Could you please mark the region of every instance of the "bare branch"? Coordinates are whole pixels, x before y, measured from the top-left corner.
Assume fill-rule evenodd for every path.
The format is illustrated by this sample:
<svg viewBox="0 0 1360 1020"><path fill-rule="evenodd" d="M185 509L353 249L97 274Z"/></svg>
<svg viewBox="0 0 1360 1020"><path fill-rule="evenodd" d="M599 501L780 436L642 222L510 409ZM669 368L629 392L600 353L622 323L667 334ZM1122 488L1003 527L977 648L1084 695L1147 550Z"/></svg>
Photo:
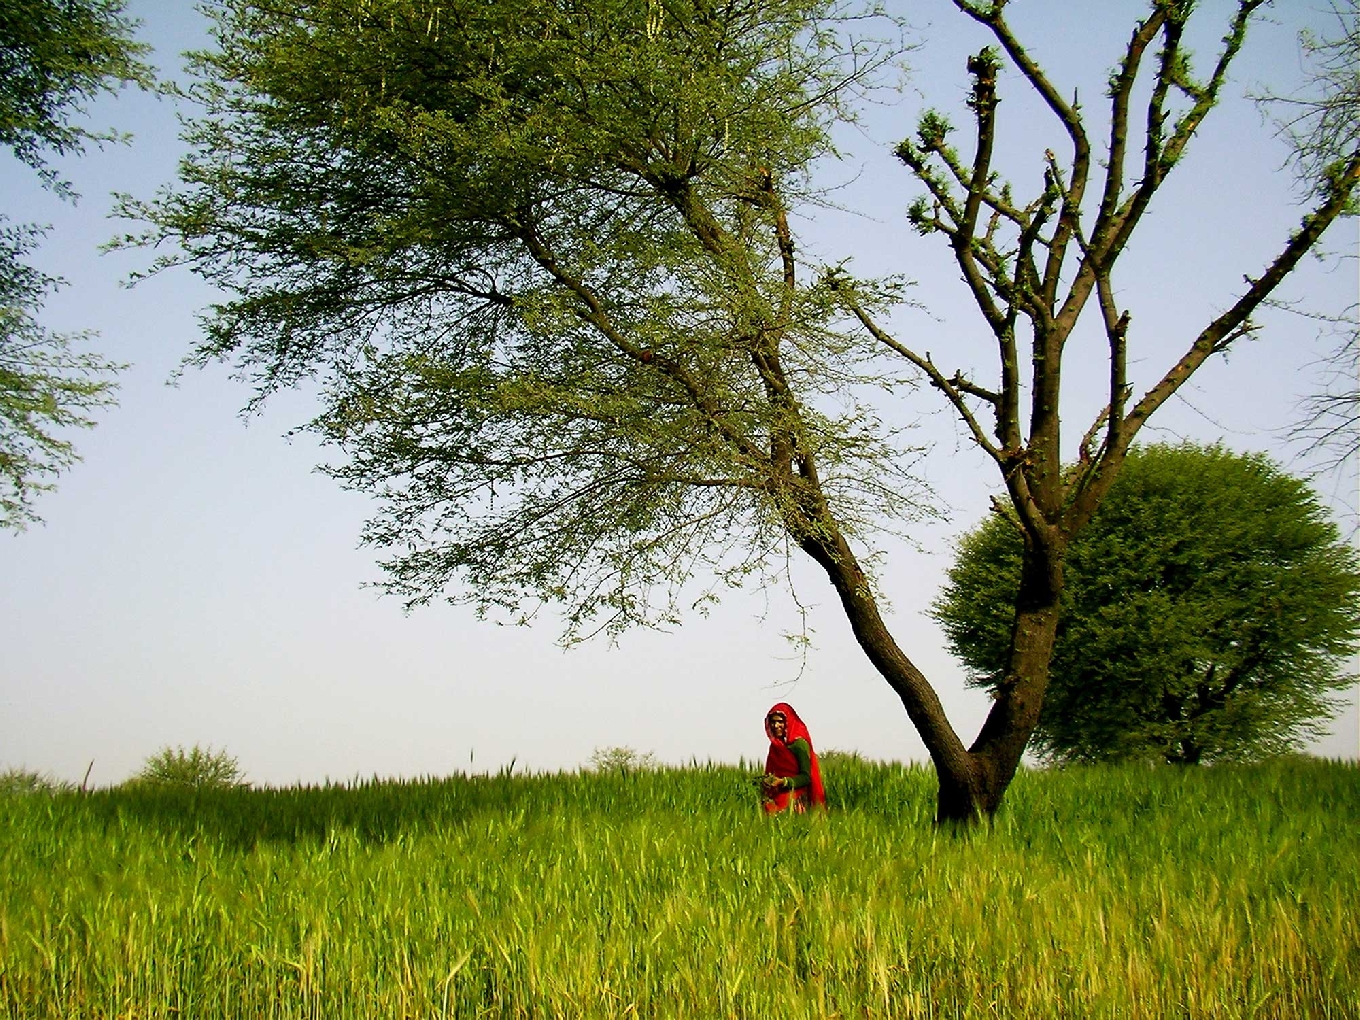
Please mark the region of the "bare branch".
<svg viewBox="0 0 1360 1020"><path fill-rule="evenodd" d="M935 204L935 214L933 220L929 221L929 228L944 233L952 239L956 233L963 216L946 183L936 175L929 162L929 155L934 149L919 149L906 139L894 150L895 154L927 188ZM938 215L942 208L951 222L945 223ZM925 225L917 221L918 230Z"/></svg>
<svg viewBox="0 0 1360 1020"><path fill-rule="evenodd" d="M1293 234L1280 254L1261 277L1251 280L1248 290L1226 311L1201 332L1185 355L1142 397L1128 415L1129 428L1125 431L1119 449L1107 452L1119 455L1141 425L1210 356L1227 348L1233 340L1252 330L1249 317L1272 293L1326 229L1347 207L1360 183L1360 150L1352 154L1345 169L1336 175L1329 198L1305 218L1299 230Z"/></svg>
<svg viewBox="0 0 1360 1020"><path fill-rule="evenodd" d="M1163 9L1157 7L1148 19L1135 27L1118 72L1111 81L1111 125L1108 162L1105 186L1093 236L1102 236L1102 225L1113 216L1122 194L1128 130L1128 117L1131 94L1147 47L1160 29L1165 13Z"/></svg>
<svg viewBox="0 0 1360 1020"><path fill-rule="evenodd" d="M1064 126L1074 146L1074 163L1080 163L1089 158L1089 145L1077 109L1064 100L1041 69L1020 44L1005 21L1002 12L1003 4L995 3L985 10L964 0L954 0L956 7L975 20L989 28L1024 75Z"/></svg>
<svg viewBox="0 0 1360 1020"><path fill-rule="evenodd" d="M1109 417L1110 409L1107 404L1096 417L1084 435L1079 448L1079 462L1084 465L1092 463L1095 458L1093 447L1094 440L1101 427Z"/></svg>
<svg viewBox="0 0 1360 1020"><path fill-rule="evenodd" d="M1242 47L1250 20L1258 9L1265 5L1268 0L1239 0L1239 7L1224 42L1224 46L1208 84L1202 88L1178 77L1172 81L1194 100L1194 106L1178 122L1163 152L1163 163L1168 167L1179 160L1185 147L1207 113L1215 104L1230 65Z"/></svg>
<svg viewBox="0 0 1360 1020"><path fill-rule="evenodd" d="M1216 103L1229 66L1240 50L1251 18L1265 0L1241 0L1208 84L1202 87L1191 84L1178 48L1182 23L1170 19L1163 25L1166 41L1149 105L1146 129L1144 178L1119 210L1099 226L1098 236L1092 239L1100 263L1108 269L1119 255L1165 176L1180 159L1190 139ZM1162 143L1163 103L1167 90L1174 85L1194 99L1193 105L1177 122L1169 139Z"/></svg>
<svg viewBox="0 0 1360 1020"><path fill-rule="evenodd" d="M902 344L880 327L863 308L851 289L836 277L831 275L826 282L872 336L885 346L899 354L926 374L932 385L943 393L968 427L976 443L1005 469L1006 463L1002 451L988 438L963 396L964 392L982 397L995 405L999 396L965 381L960 385L954 381L962 378L957 372L952 380L946 377L933 362L928 354L924 357Z"/></svg>
<svg viewBox="0 0 1360 1020"><path fill-rule="evenodd" d="M1071 185L1064 193L1058 228L1051 243L1044 278L1044 299L1050 308L1054 305L1067 243L1079 217L1090 167L1090 147L1080 115L1080 108L1075 98L1071 104L1065 101L1043 71L1018 41L1003 17L1004 4L995 3L985 10L962 0L955 0L956 6L991 30L1006 52L1064 127L1073 145Z"/></svg>

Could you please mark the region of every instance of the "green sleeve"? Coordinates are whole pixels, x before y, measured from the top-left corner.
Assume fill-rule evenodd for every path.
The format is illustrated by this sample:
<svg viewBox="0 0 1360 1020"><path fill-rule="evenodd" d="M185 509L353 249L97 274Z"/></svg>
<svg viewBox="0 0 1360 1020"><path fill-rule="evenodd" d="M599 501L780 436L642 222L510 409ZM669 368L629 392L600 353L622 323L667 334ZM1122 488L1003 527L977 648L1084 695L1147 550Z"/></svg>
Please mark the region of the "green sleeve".
<svg viewBox="0 0 1360 1020"><path fill-rule="evenodd" d="M797 761L799 769L799 774L789 778L790 788L798 789L811 785L811 749L807 740L800 738L787 745Z"/></svg>

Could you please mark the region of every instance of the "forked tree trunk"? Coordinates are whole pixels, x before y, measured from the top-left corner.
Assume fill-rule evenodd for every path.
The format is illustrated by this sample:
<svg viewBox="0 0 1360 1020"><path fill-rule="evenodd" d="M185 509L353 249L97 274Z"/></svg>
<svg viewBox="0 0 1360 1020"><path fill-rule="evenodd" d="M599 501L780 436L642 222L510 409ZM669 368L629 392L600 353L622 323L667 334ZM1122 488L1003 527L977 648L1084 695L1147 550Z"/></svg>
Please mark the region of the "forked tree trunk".
<svg viewBox="0 0 1360 1020"><path fill-rule="evenodd" d="M856 639L869 660L898 696L936 766L942 785L968 784L974 772L968 751L951 726L935 691L925 677L900 648L883 621L867 578L844 539L837 531L804 540L802 547L826 572L839 597Z"/></svg>
<svg viewBox="0 0 1360 1020"><path fill-rule="evenodd" d="M967 749L954 731L932 686L899 647L881 617L867 579L842 536L805 542L803 548L828 572L860 647L899 697L930 754L938 776L937 824L972 823L994 815L1016 770L1039 717L1058 620L1058 596L1062 578L1061 550L1027 551L1013 633L1011 663L1006 681L974 745Z"/></svg>
<svg viewBox="0 0 1360 1020"><path fill-rule="evenodd" d="M1058 615L1057 607L1018 614L1016 624L1017 640L1013 648L1007 686L1000 691L982 729L967 755L968 769L961 773L947 771L936 762L939 779L937 821L943 823L969 823L995 815L1018 768L1038 721L1047 680Z"/></svg>
<svg viewBox="0 0 1360 1020"><path fill-rule="evenodd" d="M937 822L968 823L995 815L1019 766L1039 718L1058 621L1057 605L1018 613L1008 675L983 726L967 755L968 769L962 774L948 772L935 762L940 782L938 794Z"/></svg>
<svg viewBox="0 0 1360 1020"><path fill-rule="evenodd" d="M1059 620L1059 602L1063 584L1064 543L1043 545L1026 540L1007 673L995 695L994 704L968 754L970 773L967 777L941 777L938 808L939 821L966 822L995 815L1014 776L1040 717Z"/></svg>

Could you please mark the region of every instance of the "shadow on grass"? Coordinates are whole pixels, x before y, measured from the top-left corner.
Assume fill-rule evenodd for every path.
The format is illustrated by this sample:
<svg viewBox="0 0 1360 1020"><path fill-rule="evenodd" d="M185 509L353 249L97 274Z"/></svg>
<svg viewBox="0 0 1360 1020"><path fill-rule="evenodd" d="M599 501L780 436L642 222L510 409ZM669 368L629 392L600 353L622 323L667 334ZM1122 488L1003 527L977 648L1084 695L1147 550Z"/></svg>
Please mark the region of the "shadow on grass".
<svg viewBox="0 0 1360 1020"><path fill-rule="evenodd" d="M552 816L588 817L606 825L661 811L688 817L730 815L733 820L761 815L753 779L758 767L695 763L683 768L578 773L465 775L415 780L371 780L321 786L190 790L136 785L62 797L77 815L107 828L135 824L182 837L209 838L236 849L249 849L262 842L324 841L336 831L352 834L367 843L385 843L407 836L496 822L528 826ZM824 768L830 810L889 816L906 824L929 825L934 803L934 775L928 768L832 757Z"/></svg>

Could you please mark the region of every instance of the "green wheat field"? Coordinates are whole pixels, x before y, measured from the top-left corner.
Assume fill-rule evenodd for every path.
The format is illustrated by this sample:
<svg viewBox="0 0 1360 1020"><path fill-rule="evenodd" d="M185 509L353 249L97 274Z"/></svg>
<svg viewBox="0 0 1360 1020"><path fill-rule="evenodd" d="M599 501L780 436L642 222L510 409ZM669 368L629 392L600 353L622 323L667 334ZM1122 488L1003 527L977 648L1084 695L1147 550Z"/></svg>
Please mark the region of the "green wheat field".
<svg viewBox="0 0 1360 1020"><path fill-rule="evenodd" d="M765 818L756 807L750 764L607 773L465 776L417 781L186 793L141 788L0 797L0 1009L5 1018L736 1017L752 1018L1099 1017L1360 1018L1360 766L1296 758L1259 766L1201 768L1087 767L1022 773L994 826L961 837L934 830L931 770L828 754L823 765L832 809L822 816Z"/></svg>

